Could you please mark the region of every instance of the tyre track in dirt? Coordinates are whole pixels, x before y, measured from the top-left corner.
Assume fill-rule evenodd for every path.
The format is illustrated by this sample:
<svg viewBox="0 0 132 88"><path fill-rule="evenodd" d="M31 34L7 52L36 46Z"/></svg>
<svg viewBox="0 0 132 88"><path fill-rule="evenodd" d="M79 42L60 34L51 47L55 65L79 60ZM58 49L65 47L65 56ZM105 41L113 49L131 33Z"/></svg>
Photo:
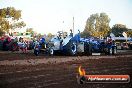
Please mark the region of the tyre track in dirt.
<svg viewBox="0 0 132 88"><path fill-rule="evenodd" d="M33 65L19 65L9 66L11 65L3 66L3 64L0 68L0 88L130 88L132 87L132 83L126 84L87 84L81 85L77 84L76 76L78 73L78 66L82 65L82 67L86 70L86 74L129 74L131 77L132 73L132 59L131 55L119 55L117 56L89 56L93 59L90 59L87 58L87 56L81 56L80 55L79 60L71 61L60 63L56 63ZM92 58L94 57L96 57L100 58L98 59L94 59ZM77 58L79 57L74 57ZM74 58L73 56L72 58Z"/></svg>
<svg viewBox="0 0 132 88"><path fill-rule="evenodd" d="M73 82L74 84L76 81L75 76L76 74L71 75L71 73L68 74L68 72L63 72L65 73L64 75L62 71L58 71L57 73L52 73L52 75L46 77L46 76L43 77L42 75L42 78L40 72L44 72L42 71L34 73L35 76L36 73L36 78L33 76L26 79L26 80L24 79L20 80L22 81L17 80L10 84L14 85L15 83L15 86L12 86L12 88L15 87L17 88L18 87L20 88L20 86L24 87L23 86L31 88L35 88L36 87L41 88L45 87L43 88L47 87L46 88L48 87L49 88L51 87L52 88L54 86L63 86L63 84L67 83L65 84L69 85ZM92 74L95 73L93 74L97 74L104 73L102 74L106 73L110 73L119 74L123 72L124 73L122 70L123 69L119 70L119 73L117 70L118 68L122 68L121 67L121 65L117 66L109 66L112 67L110 68L114 70L110 71L112 70L105 71L104 69L109 69L106 67L107 68L101 67L100 67L96 69L97 71L93 71L91 70L95 70L95 69L90 67L88 70L86 69L86 72L88 72ZM125 67L124 69L127 68L125 69L129 68L128 70L124 70L127 72L130 68L132 66L128 67L130 66L126 64L122 67ZM58 79L54 79L58 76L59 74L59 78ZM20 75L26 74L27 73L24 73ZM17 76L15 77L14 78L14 79L18 77ZM24 82L23 84L20 83ZM91 71L89 71L90 68ZM47 75L44 73L43 73L43 74ZM114 73L117 72L118 72L118 73ZM49 73L48 71L47 73ZM37 77L38 75L38 79ZM23 81L25 80L25 82ZM28 80L28 84L27 82ZM70 79L67 79L68 78ZM32 80L29 80L30 79ZM77 83L76 84L77 86ZM11 85L10 87L11 88Z"/></svg>

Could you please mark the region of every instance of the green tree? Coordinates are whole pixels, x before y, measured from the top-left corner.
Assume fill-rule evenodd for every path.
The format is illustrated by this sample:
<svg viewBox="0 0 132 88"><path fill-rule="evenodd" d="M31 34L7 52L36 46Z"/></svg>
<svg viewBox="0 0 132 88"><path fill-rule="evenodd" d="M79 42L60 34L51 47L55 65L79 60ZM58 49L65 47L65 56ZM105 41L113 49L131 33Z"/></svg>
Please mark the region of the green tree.
<svg viewBox="0 0 132 88"><path fill-rule="evenodd" d="M33 28L28 28L27 27L26 32L28 32L32 35L30 36L32 37L36 36L34 35L35 31L34 32Z"/></svg>
<svg viewBox="0 0 132 88"><path fill-rule="evenodd" d="M128 36L128 37L132 37L132 29L128 29L128 31L126 32Z"/></svg>
<svg viewBox="0 0 132 88"><path fill-rule="evenodd" d="M53 37L52 33L48 33L47 37L51 38L52 37Z"/></svg>
<svg viewBox="0 0 132 88"><path fill-rule="evenodd" d="M10 25L10 29L15 30L13 29L25 27L27 25L23 22L25 21L20 21L22 22L14 22L11 24Z"/></svg>
<svg viewBox="0 0 132 88"><path fill-rule="evenodd" d="M54 35L52 33L48 33L45 39L47 40L45 41L49 41Z"/></svg>
<svg viewBox="0 0 132 88"><path fill-rule="evenodd" d="M14 30L12 29L20 28L26 26L26 25L23 21L19 21L21 18L21 10L17 10L13 7L6 7L8 8L4 8L0 9L0 36L4 33L6 32L7 34L9 31L10 30Z"/></svg>
<svg viewBox="0 0 132 88"><path fill-rule="evenodd" d="M116 37L120 37L118 36L123 37L122 33L125 32L129 31L128 30L128 28L126 28L126 25L120 24L117 24L113 25L113 26L111 30L111 31Z"/></svg>
<svg viewBox="0 0 132 88"><path fill-rule="evenodd" d="M81 35L81 37L89 37L90 36L89 32L87 32L86 30L80 33Z"/></svg>
<svg viewBox="0 0 132 88"><path fill-rule="evenodd" d="M110 19L106 13L101 13L99 14L98 13L94 14L90 15L90 16L87 20L85 28L83 32L82 33L87 36L88 35L96 37L100 37L100 35L104 36L108 36L107 35L110 30L109 24L110 20Z"/></svg>
<svg viewBox="0 0 132 88"><path fill-rule="evenodd" d="M37 39L40 39L44 36L40 33L38 33L36 36Z"/></svg>

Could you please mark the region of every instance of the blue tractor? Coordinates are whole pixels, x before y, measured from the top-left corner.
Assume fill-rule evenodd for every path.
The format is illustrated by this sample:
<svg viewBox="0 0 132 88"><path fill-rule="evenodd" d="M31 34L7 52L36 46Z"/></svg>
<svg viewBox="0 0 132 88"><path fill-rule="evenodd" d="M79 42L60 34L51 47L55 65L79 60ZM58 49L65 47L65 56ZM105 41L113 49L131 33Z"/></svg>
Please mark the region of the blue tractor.
<svg viewBox="0 0 132 88"><path fill-rule="evenodd" d="M92 53L99 53L112 54L116 54L117 49L115 44L113 43L105 43L105 42L101 40L97 40L88 38L89 39L83 38L80 37L80 32L73 36L72 30L69 36L68 34L61 31L59 31L57 36L54 37L47 43L44 41L40 43L36 43L35 47L34 48L34 54L37 55L43 50L44 51L48 52L49 55L53 55L57 53L62 53L64 55L69 55L73 56L78 54L79 56L79 54L88 55L92 55Z"/></svg>
<svg viewBox="0 0 132 88"><path fill-rule="evenodd" d="M49 52L50 55L54 55L54 54L59 52L60 54L60 52L65 55L73 55L71 56L75 55L80 54L90 55L92 52L92 47L90 45L89 41L86 39L81 38L80 36L80 32L74 36L73 35L72 30L69 36L66 34L65 34L61 31L59 31L58 34L58 36L53 37L49 42L48 44Z"/></svg>
<svg viewBox="0 0 132 88"><path fill-rule="evenodd" d="M48 51L47 48L47 41L46 43L45 38L41 38L40 40L35 41L33 45L34 47L34 53L37 57L39 54L39 53L43 52L47 52Z"/></svg>
<svg viewBox="0 0 132 88"><path fill-rule="evenodd" d="M100 39L96 40L95 39L91 41L92 47L92 52L95 53L103 53L107 55L113 55L117 53L117 47L115 43L113 43L115 42L111 40L106 42L104 41L106 40L98 40Z"/></svg>

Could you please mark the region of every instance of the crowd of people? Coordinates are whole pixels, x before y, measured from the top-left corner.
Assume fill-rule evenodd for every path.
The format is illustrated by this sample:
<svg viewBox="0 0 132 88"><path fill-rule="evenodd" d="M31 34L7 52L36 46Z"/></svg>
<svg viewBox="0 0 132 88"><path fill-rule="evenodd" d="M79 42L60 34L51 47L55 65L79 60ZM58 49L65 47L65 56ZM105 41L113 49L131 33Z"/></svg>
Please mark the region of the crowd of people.
<svg viewBox="0 0 132 88"><path fill-rule="evenodd" d="M4 36L0 38L1 44L2 49L1 47L1 49L5 51L9 51L9 50L13 51L22 50L25 54L27 51L27 49L32 49L33 47L33 41L31 40L27 40L23 38L20 37L20 38L15 37L17 38L12 38L8 36Z"/></svg>

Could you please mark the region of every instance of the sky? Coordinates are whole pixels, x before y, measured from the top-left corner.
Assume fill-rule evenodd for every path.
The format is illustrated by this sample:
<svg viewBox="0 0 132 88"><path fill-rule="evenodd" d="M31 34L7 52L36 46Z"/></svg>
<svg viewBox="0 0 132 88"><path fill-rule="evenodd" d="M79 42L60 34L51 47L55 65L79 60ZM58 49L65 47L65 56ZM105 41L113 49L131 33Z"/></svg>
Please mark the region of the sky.
<svg viewBox="0 0 132 88"><path fill-rule="evenodd" d="M51 34L56 34L57 31L65 31L69 32L70 28L71 30L73 26L73 16L74 18L74 29L76 34L77 30L83 31L85 27L87 19L89 18L91 14L100 13L104 12L108 15L111 20L110 23L110 27L114 26L113 25L118 23L126 25L127 27L132 29L132 0L0 0L0 8L10 7L14 7L19 10L22 10L22 19L26 24L25 30L27 28L32 28L39 33L44 34L53 33Z"/></svg>

